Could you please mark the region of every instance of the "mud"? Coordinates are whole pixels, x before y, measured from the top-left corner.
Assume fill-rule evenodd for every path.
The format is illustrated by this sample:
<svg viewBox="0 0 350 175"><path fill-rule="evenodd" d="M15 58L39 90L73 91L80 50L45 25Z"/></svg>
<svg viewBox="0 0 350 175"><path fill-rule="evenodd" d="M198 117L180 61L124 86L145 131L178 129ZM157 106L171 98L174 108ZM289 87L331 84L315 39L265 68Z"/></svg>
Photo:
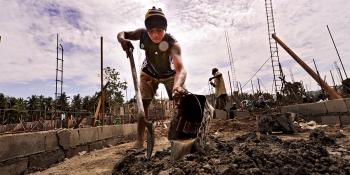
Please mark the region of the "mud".
<svg viewBox="0 0 350 175"><path fill-rule="evenodd" d="M176 175L185 174L328 174L350 174L350 151L336 144L336 136L326 135L324 131L320 130L315 130L309 133L309 138L290 141L286 141L282 140L276 136L268 135L262 135L251 132L230 140L226 141L210 136L205 154L193 153L176 162L170 162L170 150L168 149L156 152L151 160L146 160L143 152L131 152L116 164L112 174L172 174Z"/></svg>

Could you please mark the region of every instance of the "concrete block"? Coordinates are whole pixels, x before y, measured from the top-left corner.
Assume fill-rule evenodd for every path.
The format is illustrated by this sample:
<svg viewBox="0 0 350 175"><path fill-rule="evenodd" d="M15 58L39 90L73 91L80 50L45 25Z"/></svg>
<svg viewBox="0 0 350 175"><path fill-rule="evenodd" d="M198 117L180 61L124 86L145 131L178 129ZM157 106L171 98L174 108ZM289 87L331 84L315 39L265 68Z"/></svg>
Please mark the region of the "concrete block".
<svg viewBox="0 0 350 175"><path fill-rule="evenodd" d="M121 139L114 138L111 138L104 140L104 146L109 147L109 146L113 146L117 145L120 140Z"/></svg>
<svg viewBox="0 0 350 175"><path fill-rule="evenodd" d="M98 140L98 128L96 127L93 127L89 128L80 128L79 131L79 142L81 145L84 144L94 142Z"/></svg>
<svg viewBox="0 0 350 175"><path fill-rule="evenodd" d="M136 135L137 131L137 124L123 124L125 125L121 125L123 129L122 128L123 132L122 130L122 136L129 136Z"/></svg>
<svg viewBox="0 0 350 175"><path fill-rule="evenodd" d="M0 165L0 174L3 175L14 175L25 174L26 169L27 171L28 160L27 158L23 158L13 162L10 163L12 164L4 165Z"/></svg>
<svg viewBox="0 0 350 175"><path fill-rule="evenodd" d="M59 149L59 146L57 132L55 131L44 131L43 133L45 136L45 149L46 151L50 151Z"/></svg>
<svg viewBox="0 0 350 175"><path fill-rule="evenodd" d="M103 141L98 141L91 143L89 146L89 152L96 150L102 149L103 147Z"/></svg>
<svg viewBox="0 0 350 175"><path fill-rule="evenodd" d="M105 125L107 126L97 127L98 133L98 140L102 140L113 137L113 134L115 126L113 125Z"/></svg>
<svg viewBox="0 0 350 175"><path fill-rule="evenodd" d="M289 112L296 113L300 113L299 109L299 105L289 105L287 106L282 106L280 110L281 110L281 113L285 113Z"/></svg>
<svg viewBox="0 0 350 175"><path fill-rule="evenodd" d="M332 100L326 101L324 102L328 112L330 113L339 112L339 113L348 112L348 109L346 104L344 100L342 99L335 99L337 100Z"/></svg>
<svg viewBox="0 0 350 175"><path fill-rule="evenodd" d="M343 125L350 125L350 115L344 115L340 116L342 124Z"/></svg>
<svg viewBox="0 0 350 175"><path fill-rule="evenodd" d="M280 110L282 114L283 113L290 112L296 112L292 110L292 105L288 105L290 106L281 106Z"/></svg>
<svg viewBox="0 0 350 175"><path fill-rule="evenodd" d="M324 104L325 103L307 103L303 104L299 104L295 105L283 106L281 108L281 113L283 113L290 112L299 114L304 115L311 115L326 114L327 112L327 110Z"/></svg>
<svg viewBox="0 0 350 175"><path fill-rule="evenodd" d="M45 151L45 135L39 132L34 132L36 133L24 133L20 134L8 135L0 136L0 162L18 157L23 157L32 154L40 153Z"/></svg>
<svg viewBox="0 0 350 175"><path fill-rule="evenodd" d="M327 111L326 107L324 103L308 103L307 106L306 110L308 114L315 115L322 114L326 114L327 112Z"/></svg>
<svg viewBox="0 0 350 175"><path fill-rule="evenodd" d="M318 124L322 124L322 117L320 116L303 116L302 118L307 121L314 121Z"/></svg>
<svg viewBox="0 0 350 175"><path fill-rule="evenodd" d="M298 110L297 110L299 114L306 115L310 115L312 114L310 110L309 111L309 107L310 107L312 103L307 103L309 104L299 104L294 107L298 107Z"/></svg>
<svg viewBox="0 0 350 175"><path fill-rule="evenodd" d="M234 117L241 118L249 118L251 116L249 112L247 111L235 111L236 116Z"/></svg>
<svg viewBox="0 0 350 175"><path fill-rule="evenodd" d="M65 129L57 131L58 139L59 144L65 149L68 149L76 146L79 145L79 134L77 129Z"/></svg>
<svg viewBox="0 0 350 175"><path fill-rule="evenodd" d="M52 165L59 162L64 160L65 156L63 151L61 150L57 150L53 151L50 151L43 153L32 155L29 156L29 165L28 167L29 171L40 171L48 168Z"/></svg>
<svg viewBox="0 0 350 175"><path fill-rule="evenodd" d="M224 119L224 120L228 119L228 116L227 112L223 110L215 109L215 115L214 113L215 119Z"/></svg>
<svg viewBox="0 0 350 175"><path fill-rule="evenodd" d="M117 125L113 130L113 136L115 137L119 137L124 135L123 126L124 125L126 125L124 124L122 125Z"/></svg>
<svg viewBox="0 0 350 175"><path fill-rule="evenodd" d="M335 115L331 115L333 116L321 116L322 122L322 124L331 125L336 125L340 124L339 116Z"/></svg>
<svg viewBox="0 0 350 175"><path fill-rule="evenodd" d="M80 145L74 148L71 148L65 151L66 158L70 158L74 156L80 154L78 153L84 151L88 152L89 150L89 149L88 145Z"/></svg>
<svg viewBox="0 0 350 175"><path fill-rule="evenodd" d="M350 112L350 98L345 98L344 101L345 102L347 106L348 112Z"/></svg>

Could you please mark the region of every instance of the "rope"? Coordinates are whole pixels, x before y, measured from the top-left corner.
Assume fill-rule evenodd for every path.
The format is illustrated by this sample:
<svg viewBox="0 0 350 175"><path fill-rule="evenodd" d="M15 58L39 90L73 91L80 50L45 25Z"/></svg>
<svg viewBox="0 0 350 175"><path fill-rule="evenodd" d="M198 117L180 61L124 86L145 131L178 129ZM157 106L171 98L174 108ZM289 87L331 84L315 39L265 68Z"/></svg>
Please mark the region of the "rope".
<svg viewBox="0 0 350 175"><path fill-rule="evenodd" d="M263 67L271 57L268 57L268 58L259 68L251 77L248 81L246 81L244 85L241 87L244 88L255 76Z"/></svg>

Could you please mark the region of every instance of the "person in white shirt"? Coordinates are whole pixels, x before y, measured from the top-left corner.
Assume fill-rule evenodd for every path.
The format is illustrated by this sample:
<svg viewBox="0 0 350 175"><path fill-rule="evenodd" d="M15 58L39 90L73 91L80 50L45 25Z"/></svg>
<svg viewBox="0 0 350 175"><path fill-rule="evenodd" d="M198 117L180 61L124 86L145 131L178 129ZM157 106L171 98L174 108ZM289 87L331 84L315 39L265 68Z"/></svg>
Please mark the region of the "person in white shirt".
<svg viewBox="0 0 350 175"><path fill-rule="evenodd" d="M215 95L216 99L215 104L215 109L225 110L226 112L225 106L226 108L227 98L227 94L224 81L222 74L222 73L219 72L217 68L213 68L212 71L212 73L213 77L209 78L210 83L215 89ZM214 80L214 82L211 81Z"/></svg>

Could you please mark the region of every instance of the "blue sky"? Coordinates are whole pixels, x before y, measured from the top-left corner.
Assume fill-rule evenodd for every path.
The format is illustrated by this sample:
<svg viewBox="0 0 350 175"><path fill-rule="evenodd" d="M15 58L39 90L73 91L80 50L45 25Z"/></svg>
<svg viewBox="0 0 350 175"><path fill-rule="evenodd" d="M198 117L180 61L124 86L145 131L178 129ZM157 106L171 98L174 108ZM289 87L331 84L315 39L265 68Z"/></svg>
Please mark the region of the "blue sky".
<svg viewBox="0 0 350 175"><path fill-rule="evenodd" d="M117 69L121 74L121 79L129 82L128 97L132 97L133 91L129 63L116 39L117 32L128 30L133 30L144 26L144 13L153 6L161 7L168 19L168 32L175 36L182 48L184 65L188 73L186 86L193 93L208 94L208 79L212 68L217 67L224 73L227 87L229 88L227 73L229 69L229 61L226 48L224 30L228 31L235 63L236 74L237 80L243 84L262 65L269 55L265 9L263 0L225 0L220 1L208 0L167 1L145 0L106 0L102 1L92 0L77 1L61 0L1 0L0 5L0 34L2 38L0 45L0 92L10 96L25 97L35 94L49 96L54 96L55 90L56 42L56 33L59 33L60 41L65 49L64 76L64 91L69 95L79 94L84 95L91 95L99 89L100 45L100 37L104 36L104 51L105 65ZM349 75L350 59L350 51L349 47L350 35L350 0L320 0L316 1L304 0L274 0L274 5L277 35L282 39L307 63L313 67L312 58L316 60L322 75L327 75L327 82L331 85L329 69L336 75L333 62L338 60L326 27L329 25L341 56ZM289 68L293 72L295 81L302 81L307 84L309 89L317 89L316 83L280 48L280 59L288 80L290 80ZM262 81L265 90L272 91L272 74L271 65L269 61L257 75ZM138 68L144 57L144 54L138 49L134 52ZM251 92L250 83L243 90L247 92ZM133 42L134 46L138 47L138 42ZM254 83L258 83L254 77ZM161 88L159 92L165 90Z"/></svg>

